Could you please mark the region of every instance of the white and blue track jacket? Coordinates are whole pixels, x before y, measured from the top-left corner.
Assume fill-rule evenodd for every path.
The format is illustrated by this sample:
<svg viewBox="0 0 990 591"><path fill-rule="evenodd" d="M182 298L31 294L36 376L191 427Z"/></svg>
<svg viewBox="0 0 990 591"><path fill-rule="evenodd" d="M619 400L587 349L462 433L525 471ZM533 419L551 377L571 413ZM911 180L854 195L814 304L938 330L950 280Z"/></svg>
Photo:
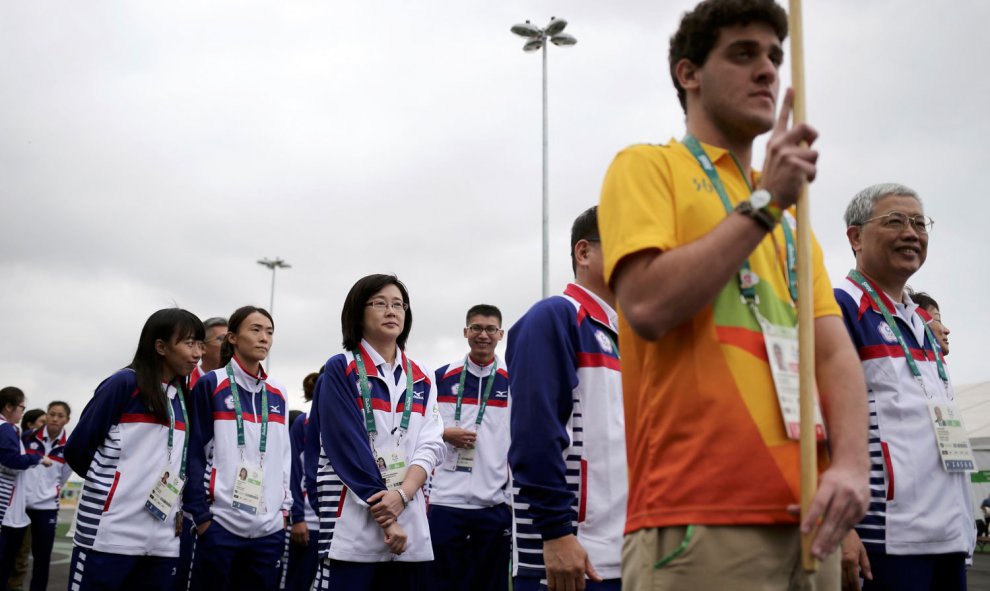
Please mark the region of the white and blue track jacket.
<svg viewBox="0 0 990 591"><path fill-rule="evenodd" d="M366 500L376 493L387 489L376 463L366 429L357 372L353 355L349 351L330 358L318 383L310 416L311 434L314 424L319 426L320 456L316 479L319 499L320 535L319 553L322 558L355 562L380 562L391 561L418 562L434 560L423 490L418 490L397 519L408 536L407 550L396 557L385 546L383 531L372 518ZM399 427L406 400L406 355L401 350L394 366L390 366L365 340L359 345L367 370L377 434L374 445L382 454L398 445L405 454L407 466L419 465L429 475L445 458L445 445L442 439L443 425L436 402L436 389L432 382L432 374L413 361L413 401L408 432L403 436Z"/></svg>
<svg viewBox="0 0 990 591"><path fill-rule="evenodd" d="M506 356L512 394L510 415L511 438L509 460L513 481L514 567L518 576L545 578L542 542L575 533L599 574L606 579L619 578L628 486L627 482L624 419L616 313L607 303L579 285L569 284L561 296L550 297L535 304L508 332Z"/></svg>
<svg viewBox="0 0 990 591"><path fill-rule="evenodd" d="M189 477L184 494L184 509L191 515L196 526L214 519L227 531L244 538L260 538L282 530L292 502L290 487L291 454L287 421L289 410L282 385L263 374L256 376L246 371L234 357L232 363L243 414L245 443L243 455L237 444L236 418L230 384L225 368L220 368L204 375L198 380L192 394L195 424L191 440L189 459L189 474L202 477ZM260 408L263 382L268 390L268 429L266 451L263 462L262 503L255 516L232 506L233 487L242 461L252 466L261 464L260 443L262 415Z"/></svg>
<svg viewBox="0 0 990 591"><path fill-rule="evenodd" d="M443 465L437 467L430 479L430 504L466 509L490 507L510 502L508 465L510 388L508 374L502 360L496 357L497 370L480 427L475 424L481 399L491 375L492 363L482 367L468 358L462 401L460 427L477 431L473 470L456 469L457 449L447 443L447 456ZM465 365L463 358L437 370L436 379L440 413L445 428L455 427L457 392Z"/></svg>
<svg viewBox="0 0 990 591"><path fill-rule="evenodd" d="M48 428L43 427L26 433L21 437L27 454L36 455L40 458L47 456L54 463L48 468L40 465L26 471L23 476L23 488L25 492L26 508L33 510L57 510L59 506L59 493L72 472L64 457L64 450L67 439L67 432L63 429L59 436L53 439L49 437Z"/></svg>
<svg viewBox="0 0 990 591"><path fill-rule="evenodd" d="M976 539L968 473L947 473L943 469L925 393L910 371L901 346L867 293L846 277L834 290L847 328L859 355L866 378L869 410L870 502L868 512L856 529L867 551L897 555L939 554L959 552L972 553ZM935 358L935 344L925 337L924 322L913 303L894 303L874 284L874 288L894 317L922 375L927 390L936 402L949 400L953 395L951 384L946 388L938 374Z"/></svg>
<svg viewBox="0 0 990 591"><path fill-rule="evenodd" d="M160 422L138 396L137 376L132 369L123 369L108 378L97 387L93 397L84 409L74 430L67 440L64 452L66 461L77 474L85 475L83 489L78 507L74 543L77 547L115 554L178 557L180 540L175 534L175 518L178 508L162 522L155 517L144 507L148 497L166 465L172 475L180 470L182 450L187 440L187 425L183 419L175 386L168 386L166 393L176 419L174 445L170 460L168 452L168 421Z"/></svg>
<svg viewBox="0 0 990 591"><path fill-rule="evenodd" d="M318 517L313 505L308 498L308 489L305 484L304 472L306 441L306 427L310 413L306 412L299 415L290 427L291 461L291 472L290 489L292 494L291 523L305 522L311 535L316 535L319 525Z"/></svg>
<svg viewBox="0 0 990 591"><path fill-rule="evenodd" d="M25 471L37 465L42 460L40 456L26 454L16 425L6 421L0 414L0 521L6 527L24 527L30 523L25 512L26 504L26 498L23 489L23 479Z"/></svg>

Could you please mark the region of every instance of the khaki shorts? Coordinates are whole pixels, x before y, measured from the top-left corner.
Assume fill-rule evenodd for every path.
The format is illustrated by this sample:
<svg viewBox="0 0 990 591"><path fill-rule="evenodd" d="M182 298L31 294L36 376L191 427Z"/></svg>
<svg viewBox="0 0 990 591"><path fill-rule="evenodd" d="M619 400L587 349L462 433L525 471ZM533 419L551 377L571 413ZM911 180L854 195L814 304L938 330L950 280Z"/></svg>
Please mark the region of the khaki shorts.
<svg viewBox="0 0 990 591"><path fill-rule="evenodd" d="M689 540L685 540L688 527L670 527L640 530L625 536L622 555L622 582L624 591L751 591L839 591L841 582L840 553L836 552L819 565L818 572L810 576L805 575L800 563L800 534L797 526L708 526L696 525ZM656 563L671 556L660 568L655 568Z"/></svg>

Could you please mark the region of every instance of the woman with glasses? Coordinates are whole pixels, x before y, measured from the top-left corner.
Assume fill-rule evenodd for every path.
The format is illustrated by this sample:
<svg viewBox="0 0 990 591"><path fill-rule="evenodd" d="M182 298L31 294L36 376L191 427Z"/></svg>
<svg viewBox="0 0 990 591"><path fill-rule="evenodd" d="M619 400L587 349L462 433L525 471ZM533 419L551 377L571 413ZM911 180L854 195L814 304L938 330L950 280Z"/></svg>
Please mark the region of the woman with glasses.
<svg viewBox="0 0 990 591"><path fill-rule="evenodd" d="M77 425L67 440L64 455L71 468L85 479L77 511L76 526L69 578L72 590L151 590L172 591L179 554L180 494L187 477L187 437L190 423L185 400L186 379L200 360L204 327L198 318L187 311L175 308L156 311L144 324L132 363L102 382L82 412Z"/></svg>
<svg viewBox="0 0 990 591"><path fill-rule="evenodd" d="M317 478L320 512L320 555L323 560L317 579L317 588L356 591L384 589L425 590L433 557L423 487L429 474L442 462L445 450L432 373L408 357L404 350L413 323L407 288L394 275L369 275L356 282L346 297L341 316L344 352L328 359L309 418L319 424L320 458Z"/></svg>
<svg viewBox="0 0 990 591"><path fill-rule="evenodd" d="M26 513L25 497L21 485L25 471L42 463L45 468L52 466L52 461L46 457L26 454L17 427L25 411L25 394L17 387L0 388L0 520L2 524L0 531L0 589L5 590L27 528L30 523Z"/></svg>
<svg viewBox="0 0 990 591"><path fill-rule="evenodd" d="M285 541L286 515L291 507L288 408L283 385L267 375L262 365L273 343L274 323L269 311L253 306L245 306L232 313L222 347L219 367L200 378L192 393L196 425L190 447L190 473L194 475L184 493L185 509L191 516L196 528L189 588L195 590L221 591L227 589L277 589L281 575L281 561Z"/></svg>

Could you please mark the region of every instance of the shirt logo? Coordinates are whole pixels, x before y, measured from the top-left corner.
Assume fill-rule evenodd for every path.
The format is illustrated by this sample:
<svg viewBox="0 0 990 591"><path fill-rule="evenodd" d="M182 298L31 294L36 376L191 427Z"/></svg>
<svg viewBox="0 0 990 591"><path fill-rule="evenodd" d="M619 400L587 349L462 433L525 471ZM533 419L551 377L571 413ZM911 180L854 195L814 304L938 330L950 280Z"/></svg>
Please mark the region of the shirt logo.
<svg viewBox="0 0 990 591"><path fill-rule="evenodd" d="M897 343L897 338L893 331L888 324L884 321L880 321L878 324L878 328L881 335L886 341L893 343Z"/></svg>
<svg viewBox="0 0 990 591"><path fill-rule="evenodd" d="M495 397L498 398L506 398L508 393L508 391L500 391L496 390L495 393Z"/></svg>
<svg viewBox="0 0 990 591"><path fill-rule="evenodd" d="M607 335L600 330L596 330L595 335L597 341L602 350L606 353L613 353L613 347L611 341Z"/></svg>
<svg viewBox="0 0 990 591"><path fill-rule="evenodd" d="M232 395L228 395L228 396L224 398L224 403L227 409L230 410L234 409L233 397Z"/></svg>
<svg viewBox="0 0 990 591"><path fill-rule="evenodd" d="M280 406L272 404L274 405L270 405L270 413L279 413L281 412L279 407Z"/></svg>
<svg viewBox="0 0 990 591"><path fill-rule="evenodd" d="M459 388L459 384L453 384L451 387L451 394L456 396L458 392Z"/></svg>

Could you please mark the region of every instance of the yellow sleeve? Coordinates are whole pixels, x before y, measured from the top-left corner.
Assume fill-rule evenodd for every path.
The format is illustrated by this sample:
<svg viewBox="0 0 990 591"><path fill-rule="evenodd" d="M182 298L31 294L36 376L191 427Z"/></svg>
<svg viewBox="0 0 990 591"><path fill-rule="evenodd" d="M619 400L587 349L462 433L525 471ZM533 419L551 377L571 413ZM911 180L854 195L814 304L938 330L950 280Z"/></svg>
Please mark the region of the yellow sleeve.
<svg viewBox="0 0 990 591"><path fill-rule="evenodd" d="M673 181L669 162L665 156L666 148L656 146L641 145L631 147L619 153L609 168L604 181L598 213L599 230L601 235L604 260L605 281L611 285L613 272L618 264L624 257L646 249L667 250L677 246L675 226L675 208L673 194Z"/></svg>

